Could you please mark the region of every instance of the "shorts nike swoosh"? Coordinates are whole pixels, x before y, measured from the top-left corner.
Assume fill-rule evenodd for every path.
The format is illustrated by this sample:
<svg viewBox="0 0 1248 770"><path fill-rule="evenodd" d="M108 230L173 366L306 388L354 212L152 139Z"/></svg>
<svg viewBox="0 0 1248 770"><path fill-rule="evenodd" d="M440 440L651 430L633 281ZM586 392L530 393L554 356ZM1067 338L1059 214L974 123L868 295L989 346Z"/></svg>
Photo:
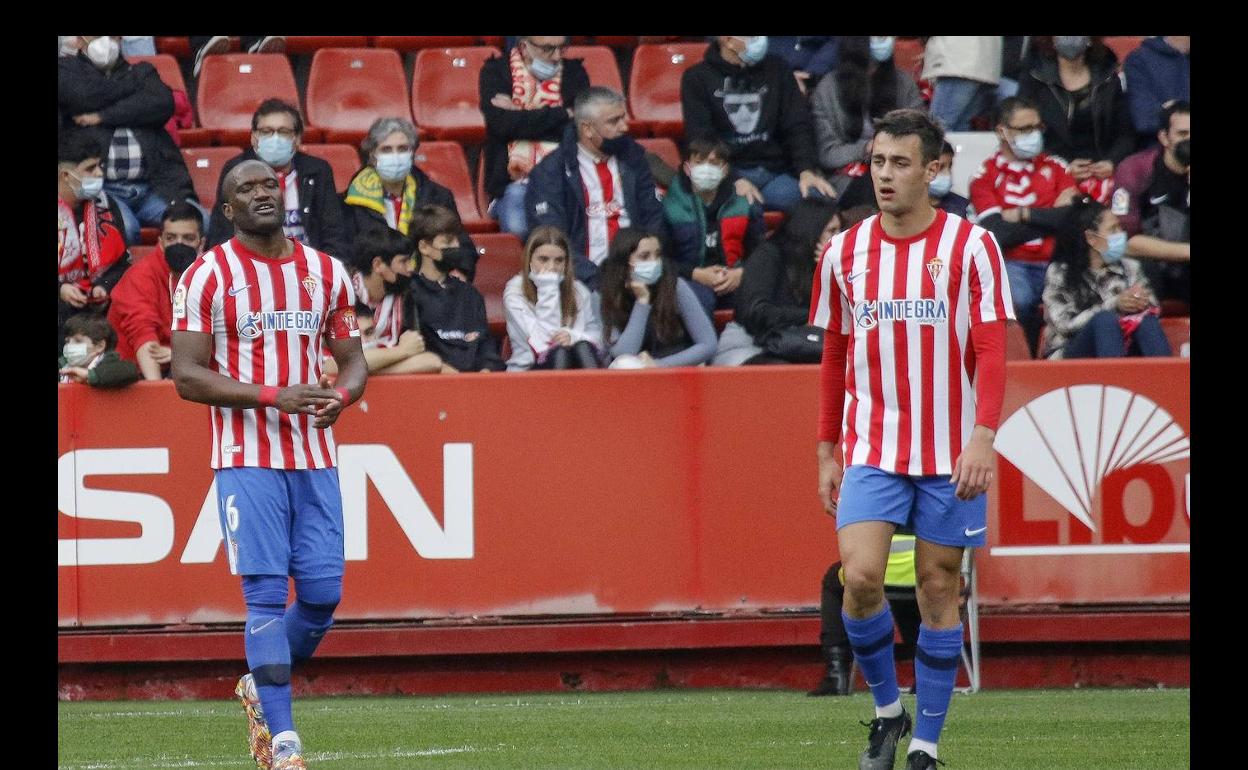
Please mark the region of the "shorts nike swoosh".
<svg viewBox="0 0 1248 770"><path fill-rule="evenodd" d="M972 537L977 535L986 531L987 526L973 530L969 529L964 529L964 535L968 537Z"/></svg>

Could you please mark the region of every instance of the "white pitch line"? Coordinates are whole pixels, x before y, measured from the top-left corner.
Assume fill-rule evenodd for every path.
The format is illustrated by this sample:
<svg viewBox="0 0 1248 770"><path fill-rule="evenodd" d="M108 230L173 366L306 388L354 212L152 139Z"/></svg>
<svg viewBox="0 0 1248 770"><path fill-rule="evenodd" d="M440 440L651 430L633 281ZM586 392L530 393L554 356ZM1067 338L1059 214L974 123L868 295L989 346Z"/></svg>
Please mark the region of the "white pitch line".
<svg viewBox="0 0 1248 770"><path fill-rule="evenodd" d="M126 768L188 768L211 767L237 767L241 761L237 758L222 760L169 760L158 757L154 759L139 758L118 762L58 765L58 770L122 770ZM473 746L434 748L422 750L405 750L399 749L388 752L312 752L307 755L308 759L319 762L350 761L439 756L478 751Z"/></svg>

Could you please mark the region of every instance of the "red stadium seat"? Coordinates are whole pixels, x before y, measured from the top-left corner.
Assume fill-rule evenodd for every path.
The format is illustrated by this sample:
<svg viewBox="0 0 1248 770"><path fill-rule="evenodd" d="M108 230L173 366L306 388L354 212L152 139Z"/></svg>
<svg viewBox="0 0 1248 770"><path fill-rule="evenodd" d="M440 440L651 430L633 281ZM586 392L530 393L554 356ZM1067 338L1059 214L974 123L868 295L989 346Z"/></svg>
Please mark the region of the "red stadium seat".
<svg viewBox="0 0 1248 770"><path fill-rule="evenodd" d="M674 43L661 45L640 45L635 49L629 84L630 105L633 118L638 127L655 135L677 138L683 136L683 119L680 101L680 81L684 71L703 59L707 45L702 43Z"/></svg>
<svg viewBox="0 0 1248 770"><path fill-rule="evenodd" d="M132 64L136 64L145 62L153 65L164 84L174 91L180 90L189 95L179 64L173 56L168 54L158 54L154 56L135 56L128 59ZM210 130L200 128L178 129L179 142L181 146L190 147L208 146L212 144L213 135Z"/></svg>
<svg viewBox="0 0 1248 770"><path fill-rule="evenodd" d="M769 234L780 228L788 216L783 211L764 211L764 221L767 233Z"/></svg>
<svg viewBox="0 0 1248 770"><path fill-rule="evenodd" d="M591 85L607 87L623 94L623 86L617 62L611 49L602 45L592 46L571 46L564 52L564 58L570 58L583 59L584 63Z"/></svg>
<svg viewBox="0 0 1248 770"><path fill-rule="evenodd" d="M648 152L654 153L669 165L678 170L680 169L683 163L679 149L673 140L666 138L637 138L638 143Z"/></svg>
<svg viewBox="0 0 1248 770"><path fill-rule="evenodd" d="M189 58L191 52L190 49L189 38L185 36L156 36L154 40L158 54L167 54L180 59L185 58Z"/></svg>
<svg viewBox="0 0 1248 770"><path fill-rule="evenodd" d="M306 110L309 124L324 130L324 142L357 144L365 136L370 125L379 117L407 117L410 113L407 92L407 84L401 57L394 50L362 48L321 48L313 58L306 93Z"/></svg>
<svg viewBox="0 0 1248 770"><path fill-rule="evenodd" d="M344 193L354 175L362 166L357 148L346 144L305 144L300 146L300 151L327 161L330 165L334 176L336 192L340 194Z"/></svg>
<svg viewBox="0 0 1248 770"><path fill-rule="evenodd" d="M1169 341L1174 357L1190 357L1188 347L1190 340L1190 318L1186 317L1161 318L1160 324Z"/></svg>
<svg viewBox="0 0 1248 770"><path fill-rule="evenodd" d="M1006 329L1006 361L1025 360L1033 360L1025 333L1019 323L1015 321L1008 321Z"/></svg>
<svg viewBox="0 0 1248 770"><path fill-rule="evenodd" d="M1162 318L1175 317L1183 317L1190 316L1190 306L1186 303L1177 299L1166 299L1161 301L1160 310L1160 315Z"/></svg>
<svg viewBox="0 0 1248 770"><path fill-rule="evenodd" d="M309 54L325 48L362 48L368 46L370 39L366 36L287 36L285 52L289 55Z"/></svg>
<svg viewBox="0 0 1248 770"><path fill-rule="evenodd" d="M519 239L509 233L493 233L472 236L480 254L473 284L481 293L485 300L487 316L492 333L505 335L505 319L503 307L503 291L507 282L520 271L523 252L523 245Z"/></svg>
<svg viewBox="0 0 1248 770"><path fill-rule="evenodd" d="M456 205L466 230L471 233L497 231L497 223L493 220L483 218L479 213L464 151L461 145L455 142L429 141L420 143L413 156L413 163L426 173L434 181L450 189L454 196Z"/></svg>
<svg viewBox="0 0 1248 770"><path fill-rule="evenodd" d="M373 36L371 46L379 48L391 48L403 53L431 48L463 47L476 45L476 36Z"/></svg>
<svg viewBox="0 0 1248 770"><path fill-rule="evenodd" d="M629 36L625 35L611 36L594 36L594 43L597 45L623 48L637 45L639 39L637 35Z"/></svg>
<svg viewBox="0 0 1248 770"><path fill-rule="evenodd" d="M505 42L504 36L478 36L473 44L478 45L492 46L502 50L504 46Z"/></svg>
<svg viewBox="0 0 1248 770"><path fill-rule="evenodd" d="M149 246L154 245L158 242L161 229L156 227L142 227L140 231L140 243Z"/></svg>
<svg viewBox="0 0 1248 770"><path fill-rule="evenodd" d="M498 49L486 46L421 50L417 56L413 75L412 92L412 113L417 125L426 130L436 139L482 143L486 137L483 116L479 109L478 80L480 69L485 60L501 54Z"/></svg>
<svg viewBox="0 0 1248 770"><path fill-rule="evenodd" d="M735 317L735 311L731 308L725 308L723 309L716 309L713 314L713 323L717 333L722 333L727 324L733 321Z"/></svg>
<svg viewBox="0 0 1248 770"><path fill-rule="evenodd" d="M897 70L911 74L917 82L921 75L921 58L924 52L924 46L921 40L910 38L896 38L894 46L894 65Z"/></svg>
<svg viewBox="0 0 1248 770"><path fill-rule="evenodd" d="M1147 38L1144 36L1108 36L1103 38L1102 42L1116 55L1120 67L1124 63L1127 56L1138 47Z"/></svg>
<svg viewBox="0 0 1248 770"><path fill-rule="evenodd" d="M131 265L137 264L150 254L156 250L156 246L144 245L131 245L129 249Z"/></svg>
<svg viewBox="0 0 1248 770"><path fill-rule="evenodd" d="M272 97L280 98L294 105L299 105L299 97L288 58L282 54L227 54L205 57L199 77L197 100L201 125L213 131L218 143L244 145L250 140L252 114L262 101Z"/></svg>
<svg viewBox="0 0 1248 770"><path fill-rule="evenodd" d="M239 154L238 148L234 147L183 148L182 152L195 189L196 194L203 205L210 209L215 206L217 187L223 165Z"/></svg>

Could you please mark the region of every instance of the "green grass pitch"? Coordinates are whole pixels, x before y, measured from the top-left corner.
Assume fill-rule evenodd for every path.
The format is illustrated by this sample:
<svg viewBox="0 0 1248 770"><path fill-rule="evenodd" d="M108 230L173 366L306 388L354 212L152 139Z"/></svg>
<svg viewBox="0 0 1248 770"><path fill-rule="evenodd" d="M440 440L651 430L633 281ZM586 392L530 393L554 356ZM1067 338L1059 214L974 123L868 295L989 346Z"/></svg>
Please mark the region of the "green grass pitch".
<svg viewBox="0 0 1248 770"><path fill-rule="evenodd" d="M869 694L814 699L793 691L667 690L650 692L381 698L309 698L295 701L295 715L311 768L670 768L854 768L868 731L857 723L873 716ZM1171 770L1189 767L1189 690L1048 690L984 692L955 696L941 744L941 757L952 770L1076 770L1121 768ZM254 768L247 753L245 717L237 701L59 703L58 766L61 770L146 770L150 768ZM913 712L913 696L903 695L903 702ZM901 745L896 767L905 765Z"/></svg>

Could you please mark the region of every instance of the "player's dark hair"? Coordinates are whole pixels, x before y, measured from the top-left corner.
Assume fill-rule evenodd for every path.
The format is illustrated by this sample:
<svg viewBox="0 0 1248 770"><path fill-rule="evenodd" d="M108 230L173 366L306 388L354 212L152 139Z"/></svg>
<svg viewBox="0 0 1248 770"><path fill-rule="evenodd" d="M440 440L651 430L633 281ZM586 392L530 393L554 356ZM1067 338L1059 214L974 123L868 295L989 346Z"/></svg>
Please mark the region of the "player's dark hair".
<svg viewBox="0 0 1248 770"><path fill-rule="evenodd" d="M627 284L632 280L629 259L645 238L658 238L655 234L636 227L626 227L619 230L610 245L608 254L601 267L603 338L610 339L614 330L624 330L635 303L635 296ZM649 336L657 343L675 343L684 331L677 302L677 271L674 264L664 256L662 277L651 287L651 300L652 310Z"/></svg>
<svg viewBox="0 0 1248 770"><path fill-rule="evenodd" d="M89 312L76 314L65 321L64 332L66 338L76 335L82 335L88 337L94 343L105 342L105 351L113 350L117 343L117 335L112 326L104 315Z"/></svg>
<svg viewBox="0 0 1248 770"><path fill-rule="evenodd" d="M90 158L96 158L103 159L104 153L102 145L91 133L84 130L70 130L61 135L58 142L58 163L66 163L76 165Z"/></svg>
<svg viewBox="0 0 1248 770"><path fill-rule="evenodd" d="M1064 227L1058 232L1051 261L1065 266L1063 285L1079 305L1090 305L1097 300L1085 278L1090 262L1089 252L1091 248L1085 236L1086 231L1097 231L1107 208L1085 194L1076 198L1070 206Z"/></svg>
<svg viewBox="0 0 1248 770"><path fill-rule="evenodd" d="M352 257L350 265L364 276L370 276L373 271L372 260L378 256L387 264L398 254L411 254L413 250L412 242L400 233L387 227L378 227L365 228L358 234L351 250Z"/></svg>
<svg viewBox="0 0 1248 770"><path fill-rule="evenodd" d="M874 119L875 134L886 133L895 137L914 135L919 138L921 147L921 163L926 164L939 159L941 148L944 142L944 131L925 111L907 108L890 111L882 117Z"/></svg>
<svg viewBox="0 0 1248 770"><path fill-rule="evenodd" d="M870 53L870 36L842 36L837 55L838 62L834 77L842 110L849 118L845 128L847 137L852 141L857 141L861 136L864 127L858 116L865 114L873 118L885 115L898 107L896 71L892 57L881 63L875 63L875 71L868 76L869 69L873 62Z"/></svg>
<svg viewBox="0 0 1248 770"><path fill-rule="evenodd" d="M1037 105L1028 98L1017 96L1013 96L1007 98L1001 102L996 111L996 126L1007 126L1014 113L1021 109L1031 109L1039 112Z"/></svg>
<svg viewBox="0 0 1248 770"><path fill-rule="evenodd" d="M1163 106L1160 112L1160 131L1168 131L1171 124L1171 119L1173 115L1178 114L1190 115L1190 103L1186 100L1180 100L1176 99L1168 102Z"/></svg>
<svg viewBox="0 0 1248 770"><path fill-rule="evenodd" d="M253 131L258 129L259 120L266 115L283 112L291 115L294 121L295 134L302 134L304 129L304 123L297 107L279 98L268 98L261 103L253 114L251 125Z"/></svg>
<svg viewBox="0 0 1248 770"><path fill-rule="evenodd" d="M201 235L205 233L202 213L194 206L186 201L176 201L169 206L161 218L162 228L165 223L173 221L194 221Z"/></svg>
<svg viewBox="0 0 1248 770"><path fill-rule="evenodd" d="M833 201L823 198L802 198L796 205L783 225L773 238L784 260L786 273L797 304L808 306L815 267L814 250L820 236L830 220L838 214L838 205Z"/></svg>

